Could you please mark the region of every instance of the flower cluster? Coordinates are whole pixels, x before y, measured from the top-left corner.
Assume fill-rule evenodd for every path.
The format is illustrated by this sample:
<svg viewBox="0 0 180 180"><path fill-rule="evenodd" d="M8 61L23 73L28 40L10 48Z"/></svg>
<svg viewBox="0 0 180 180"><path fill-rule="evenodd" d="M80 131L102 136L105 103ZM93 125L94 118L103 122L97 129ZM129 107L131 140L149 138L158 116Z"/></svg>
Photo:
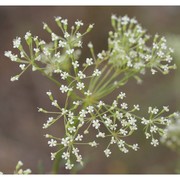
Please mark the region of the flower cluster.
<svg viewBox="0 0 180 180"><path fill-rule="evenodd" d="M139 72L144 74L146 68L150 68L153 75L154 74L159 71L164 74L168 73L170 69L177 68L172 62L172 58L171 54L173 53L173 49L168 47L165 37L160 37L156 34L152 41L152 47L146 45L150 37L137 21L135 18L130 19L130 18L126 16L122 17L116 17L114 14L112 17L112 25L114 29L114 32L109 32L109 41L108 39L110 57L109 62L114 66L118 68L125 69L133 73Z"/></svg>
<svg viewBox="0 0 180 180"><path fill-rule="evenodd" d="M126 16L117 18L114 14L111 19L114 32L109 32L108 47L107 51L104 50L96 55L94 51L93 43L89 42L88 47L92 56L84 59L84 64L80 63L79 59L82 46L82 39L84 35L91 31L94 25L89 25L87 29L84 33L79 33L80 27L84 25L82 21L77 20L71 28L71 32L68 32L68 20L56 16L55 21L63 35L56 35L45 22L43 27L51 36L51 42L47 43L36 36L34 38L29 31L25 34L25 40L30 49L29 54L25 52L21 43L21 38L17 37L13 42L13 47L19 49L20 53L20 57L14 54L10 51L6 51L5 55L13 61L20 63L21 73L11 78L12 81L17 80L26 69L31 66L33 71L37 70L58 85L59 93L65 97L64 105L61 107L50 90L46 93L51 101L51 104L57 111L49 111L39 107L39 111L50 115L42 128L47 129L58 121L63 124L65 133L63 137L56 137L50 134L44 135L48 140L49 147L57 149L51 153L51 160L55 160L58 155L65 161L65 169L71 169L75 166L75 162L79 163L83 166L83 158L79 146L86 145L93 147L98 147L100 138L106 138L108 143L104 151L105 156L109 157L111 154L111 146L116 145L122 153L128 153L130 149L136 151L140 148L137 142L130 144L127 137L129 137L143 125L145 137L150 140L150 145L157 146L159 143L158 137L165 135L164 127L170 124L170 119L175 115L162 115L170 110L167 105L161 109L150 107L148 109L148 117L141 117L136 114L140 110L140 106L136 104L132 106L125 102L126 94L120 91L119 95L109 104L103 101L103 98L110 94L116 89L123 85L132 77L139 79L139 74L144 74L146 69L151 69L152 75L159 71L166 74L176 66L171 64L172 59L171 54L174 51L166 45L166 39L157 35L154 36L152 47L147 45L147 41L151 38L140 25L135 18L130 19ZM96 132L94 139L87 141L89 132L95 132Z"/></svg>
<svg viewBox="0 0 180 180"><path fill-rule="evenodd" d="M27 32L24 37L25 41L29 48L31 52L26 53L21 43L21 37L16 37L13 41L13 48L18 49L20 53L19 54L14 54L10 51L5 51L4 55L12 61L19 63L19 66L22 71L21 73L17 75L12 77L11 80L12 81L18 80L21 75L31 66L33 71L40 71L42 74L50 76L54 73L60 73L60 70L69 70L70 68L69 63L70 59L74 61L74 66L78 66L77 61L81 53L82 43L82 37L89 32L90 32L94 25L90 25L84 33L80 33L79 30L83 23L80 21L76 21L74 26L71 27L71 32L67 32L68 23L67 19L63 19L60 17L55 17L55 21L59 28L61 29L62 35L58 35L53 32L48 25L44 23L43 29L50 33L51 37L51 42L47 43L41 39L37 36L32 36L31 32Z"/></svg>
<svg viewBox="0 0 180 180"><path fill-rule="evenodd" d="M110 147L114 144L116 144L120 151L124 153L128 153L130 148L136 151L140 148L139 147L138 143L130 144L126 141L127 137L131 136L135 131L137 131L140 124L144 124L144 133L146 138L151 140L151 145L155 146L159 145L158 135L163 136L165 133L164 127L170 124L170 119L175 115L162 116L163 113L169 111L168 106L164 106L160 112L157 108L148 107L148 112L149 116L146 118L137 116L135 112L140 111L140 106L137 104L130 108L128 104L123 100L126 96L125 92L120 92L116 99L110 105L100 100L90 105L84 106L83 99L74 101L69 109L67 104L65 104L66 110L65 108L61 108L57 105L56 107L59 111L50 112L41 108L40 107L39 111L51 114L51 116L53 112L55 118L49 117L47 124L49 124L49 119L54 119L50 122L53 124L54 122L63 118L64 128L66 132L64 138L55 137L49 134L46 134L45 137L50 139L48 143L50 147L58 146L62 148L51 154L51 159L54 160L57 154L61 152L62 153L62 157L66 162L66 169L70 169L75 165L71 160L75 156L77 162L83 165L82 156L78 147L78 146L83 145L88 145L96 147L99 144L98 141L99 138L105 138L109 140L106 148L104 152L107 157L109 157L111 153ZM84 137L88 135L88 134L93 127L97 131L95 138L90 141L92 142L85 142ZM54 98L50 92L46 93L51 95L49 95L49 99L53 102L55 101Z"/></svg>
<svg viewBox="0 0 180 180"><path fill-rule="evenodd" d="M180 114L179 112L175 112L173 118L171 118L171 123L166 127L164 136L162 136L161 141L163 143L169 147L170 148L174 150L177 150L177 152L180 148Z"/></svg>

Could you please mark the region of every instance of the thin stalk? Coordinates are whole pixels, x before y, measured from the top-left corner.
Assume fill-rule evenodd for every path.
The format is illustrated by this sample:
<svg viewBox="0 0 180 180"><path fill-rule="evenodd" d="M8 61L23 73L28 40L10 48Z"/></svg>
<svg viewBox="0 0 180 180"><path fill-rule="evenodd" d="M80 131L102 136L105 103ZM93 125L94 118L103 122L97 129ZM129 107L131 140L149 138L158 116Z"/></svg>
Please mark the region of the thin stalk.
<svg viewBox="0 0 180 180"><path fill-rule="evenodd" d="M103 75L103 77L97 85L96 83L95 89L93 86L94 89L93 90L95 93L97 89L103 84L106 79L110 74L113 69L113 67L111 67L105 75L104 77Z"/></svg>

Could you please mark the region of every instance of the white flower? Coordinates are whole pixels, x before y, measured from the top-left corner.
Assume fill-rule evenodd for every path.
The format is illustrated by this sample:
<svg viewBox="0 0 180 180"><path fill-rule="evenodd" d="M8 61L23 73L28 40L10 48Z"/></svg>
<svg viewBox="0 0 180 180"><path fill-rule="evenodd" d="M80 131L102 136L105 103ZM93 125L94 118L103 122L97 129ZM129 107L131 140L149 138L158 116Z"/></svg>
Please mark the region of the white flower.
<svg viewBox="0 0 180 180"><path fill-rule="evenodd" d="M90 31L94 26L94 24L90 24L88 27L88 30L86 31Z"/></svg>
<svg viewBox="0 0 180 180"><path fill-rule="evenodd" d="M25 68L25 64L20 64L19 66L21 69L22 70L26 69Z"/></svg>
<svg viewBox="0 0 180 180"><path fill-rule="evenodd" d="M117 129L117 124L112 124L111 126L110 124L110 129L114 131Z"/></svg>
<svg viewBox="0 0 180 180"><path fill-rule="evenodd" d="M155 69L151 69L152 76L153 75L157 72Z"/></svg>
<svg viewBox="0 0 180 180"><path fill-rule="evenodd" d="M76 148L73 147L72 153L76 155L78 154L79 150L80 149Z"/></svg>
<svg viewBox="0 0 180 180"><path fill-rule="evenodd" d="M45 133L45 138L50 138L51 136L52 135L46 134Z"/></svg>
<svg viewBox="0 0 180 180"><path fill-rule="evenodd" d="M78 41L77 47L81 47L82 49L82 41Z"/></svg>
<svg viewBox="0 0 180 180"><path fill-rule="evenodd" d="M123 25L127 25L129 23L130 19L127 15L126 15L122 17L122 20L121 24Z"/></svg>
<svg viewBox="0 0 180 180"><path fill-rule="evenodd" d="M73 101L73 104L77 106L79 106L81 103L81 101Z"/></svg>
<svg viewBox="0 0 180 180"><path fill-rule="evenodd" d="M130 22L133 24L137 24L137 20L135 18L131 18L133 19L130 19Z"/></svg>
<svg viewBox="0 0 180 180"><path fill-rule="evenodd" d="M158 144L159 146L159 141L156 139L152 139L151 144L152 145L156 147Z"/></svg>
<svg viewBox="0 0 180 180"><path fill-rule="evenodd" d="M174 59L169 55L168 54L165 60L169 63L172 63L170 62Z"/></svg>
<svg viewBox="0 0 180 180"><path fill-rule="evenodd" d="M95 129L99 129L100 125L99 120L93 120L92 122L93 124L92 125Z"/></svg>
<svg viewBox="0 0 180 180"><path fill-rule="evenodd" d="M17 59L17 55L12 54L10 58L12 62L13 61L17 61L18 57Z"/></svg>
<svg viewBox="0 0 180 180"><path fill-rule="evenodd" d="M54 160L56 155L56 153L51 153L51 160Z"/></svg>
<svg viewBox="0 0 180 180"><path fill-rule="evenodd" d="M70 156L69 152L63 152L62 157L63 159L67 160Z"/></svg>
<svg viewBox="0 0 180 180"><path fill-rule="evenodd" d="M66 78L70 75L66 72L61 72L60 74L62 80L63 78L63 80L68 79Z"/></svg>
<svg viewBox="0 0 180 180"><path fill-rule="evenodd" d="M85 92L83 93L88 96L92 95L92 94L89 90Z"/></svg>
<svg viewBox="0 0 180 180"><path fill-rule="evenodd" d="M37 48L35 48L33 49L35 53L39 53L37 52L41 51Z"/></svg>
<svg viewBox="0 0 180 180"><path fill-rule="evenodd" d="M43 29L45 29L49 26L47 24L43 22Z"/></svg>
<svg viewBox="0 0 180 180"><path fill-rule="evenodd" d="M168 106L163 106L164 111L168 112L169 110Z"/></svg>
<svg viewBox="0 0 180 180"><path fill-rule="evenodd" d="M98 101L100 102L98 103L97 107L100 108L106 104L102 101Z"/></svg>
<svg viewBox="0 0 180 180"><path fill-rule="evenodd" d="M60 40L58 46L63 48L63 46L64 48L67 43Z"/></svg>
<svg viewBox="0 0 180 180"><path fill-rule="evenodd" d="M13 40L13 48L19 48L19 47L21 43L21 38L19 37L15 37L17 38Z"/></svg>
<svg viewBox="0 0 180 180"><path fill-rule="evenodd" d="M44 129L48 128L49 124L48 123L44 123L42 128Z"/></svg>
<svg viewBox="0 0 180 180"><path fill-rule="evenodd" d="M54 57L59 58L60 58L60 52L56 52L58 53L54 54Z"/></svg>
<svg viewBox="0 0 180 180"><path fill-rule="evenodd" d="M137 151L139 147L138 148L138 144L133 144L132 147L133 150Z"/></svg>
<svg viewBox="0 0 180 180"><path fill-rule="evenodd" d="M155 43L153 43L153 49L159 49L159 46Z"/></svg>
<svg viewBox="0 0 180 180"><path fill-rule="evenodd" d="M141 123L146 125L150 123L150 121L145 119L143 116L142 121Z"/></svg>
<svg viewBox="0 0 180 180"><path fill-rule="evenodd" d="M45 45L47 43L43 40L42 39L39 43L39 45Z"/></svg>
<svg viewBox="0 0 180 180"><path fill-rule="evenodd" d="M81 118L82 117L86 117L86 114L89 113L85 110L83 109L79 112Z"/></svg>
<svg viewBox="0 0 180 180"><path fill-rule="evenodd" d="M52 95L51 91L46 92L47 95L50 96Z"/></svg>
<svg viewBox="0 0 180 180"><path fill-rule="evenodd" d="M27 40L31 37L31 33L30 32L26 32L25 37L24 36L25 40Z"/></svg>
<svg viewBox="0 0 180 180"><path fill-rule="evenodd" d="M105 138L105 133L99 132L96 136L97 138L102 137L100 138Z"/></svg>
<svg viewBox="0 0 180 180"><path fill-rule="evenodd" d="M160 51L156 53L158 54L157 55L161 58L163 58L164 54L164 52Z"/></svg>
<svg viewBox="0 0 180 180"><path fill-rule="evenodd" d="M104 149L104 152L107 158L108 157L109 157L111 153L110 149L106 149L105 151Z"/></svg>
<svg viewBox="0 0 180 180"><path fill-rule="evenodd" d="M71 164L69 160L65 165L66 165L65 168L70 170L71 169L73 168L74 164Z"/></svg>
<svg viewBox="0 0 180 180"><path fill-rule="evenodd" d="M111 138L110 144L114 144L118 142L116 140L113 135Z"/></svg>
<svg viewBox="0 0 180 180"><path fill-rule="evenodd" d="M12 56L12 52L10 51L5 51L4 53L4 57L5 56L9 58Z"/></svg>
<svg viewBox="0 0 180 180"><path fill-rule="evenodd" d="M17 165L16 166L18 170L22 165L23 167L23 162L22 161L18 161Z"/></svg>
<svg viewBox="0 0 180 180"><path fill-rule="evenodd" d="M54 145L54 148L57 144L57 141L53 139L52 138L49 142L48 140L49 147L53 147Z"/></svg>
<svg viewBox="0 0 180 180"><path fill-rule="evenodd" d="M11 79L12 83L13 81L17 81L19 78L19 76L18 75L11 77L10 81Z"/></svg>
<svg viewBox="0 0 180 180"><path fill-rule="evenodd" d="M89 41L88 46L90 49L94 47L93 46L92 42L90 42Z"/></svg>
<svg viewBox="0 0 180 180"><path fill-rule="evenodd" d="M125 144L125 140L124 142L121 138L118 142L118 147L122 148L122 146L123 148Z"/></svg>
<svg viewBox="0 0 180 180"><path fill-rule="evenodd" d="M112 109L116 108L118 104L116 100L114 100L112 104L111 109Z"/></svg>
<svg viewBox="0 0 180 180"><path fill-rule="evenodd" d="M81 90L85 88L85 86L83 82L78 82L76 86L77 89Z"/></svg>
<svg viewBox="0 0 180 180"><path fill-rule="evenodd" d="M77 32L76 35L77 38L79 38L83 35L81 33Z"/></svg>
<svg viewBox="0 0 180 180"><path fill-rule="evenodd" d="M51 105L52 103L52 106L58 107L58 105L57 100L53 100L55 101L52 101Z"/></svg>
<svg viewBox="0 0 180 180"><path fill-rule="evenodd" d="M72 127L68 127L68 131L71 133L76 132L76 127L74 126Z"/></svg>
<svg viewBox="0 0 180 180"><path fill-rule="evenodd" d="M76 155L76 159L77 157L76 161L80 163L82 165L83 165L82 158L82 156L80 155Z"/></svg>
<svg viewBox="0 0 180 180"><path fill-rule="evenodd" d="M63 85L61 85L60 90L62 93L68 92L69 88L67 86Z"/></svg>
<svg viewBox="0 0 180 180"><path fill-rule="evenodd" d="M44 111L43 108L38 108L38 112L43 112Z"/></svg>
<svg viewBox="0 0 180 180"><path fill-rule="evenodd" d="M71 119L75 118L74 117L74 113L70 111L68 113L68 117Z"/></svg>
<svg viewBox="0 0 180 180"><path fill-rule="evenodd" d="M148 133L145 133L146 137L146 139L150 139L148 138L152 136Z"/></svg>
<svg viewBox="0 0 180 180"><path fill-rule="evenodd" d="M161 44L161 49L167 50L165 49L167 49L167 45L164 43Z"/></svg>
<svg viewBox="0 0 180 180"><path fill-rule="evenodd" d="M32 40L37 41L38 40L38 36L36 36L32 38L34 39Z"/></svg>
<svg viewBox="0 0 180 180"><path fill-rule="evenodd" d="M122 109L127 109L128 107L127 103L122 103L121 106Z"/></svg>
<svg viewBox="0 0 180 180"><path fill-rule="evenodd" d="M126 148L124 146L121 150L122 152L127 153L130 151Z"/></svg>
<svg viewBox="0 0 180 180"><path fill-rule="evenodd" d="M87 109L88 113L93 113L94 111L94 107L92 106L88 106Z"/></svg>
<svg viewBox="0 0 180 180"><path fill-rule="evenodd" d="M56 18L55 16L55 21L58 21L62 19L62 17L58 16Z"/></svg>
<svg viewBox="0 0 180 180"><path fill-rule="evenodd" d="M108 118L106 118L105 124L108 128L112 123L112 120Z"/></svg>
<svg viewBox="0 0 180 180"><path fill-rule="evenodd" d="M103 59L102 53L98 53L97 56L99 59Z"/></svg>
<svg viewBox="0 0 180 180"><path fill-rule="evenodd" d="M172 53L174 53L174 49L170 48L169 47L169 51Z"/></svg>
<svg viewBox="0 0 180 180"><path fill-rule="evenodd" d="M79 26L83 26L83 22L78 20L75 22L75 25Z"/></svg>
<svg viewBox="0 0 180 180"><path fill-rule="evenodd" d="M134 109L138 111L140 110L138 103L137 105L134 105Z"/></svg>
<svg viewBox="0 0 180 180"><path fill-rule="evenodd" d="M88 66L93 65L93 59L91 58L86 58L86 63Z"/></svg>
<svg viewBox="0 0 180 180"><path fill-rule="evenodd" d="M68 20L66 19L62 19L61 22L62 24L67 25L68 24Z"/></svg>
<svg viewBox="0 0 180 180"><path fill-rule="evenodd" d="M119 120L123 118L123 114L118 111L116 111L116 118Z"/></svg>
<svg viewBox="0 0 180 180"><path fill-rule="evenodd" d="M47 56L50 56L51 54L48 49L49 48L44 47L43 49L43 53Z"/></svg>
<svg viewBox="0 0 180 180"><path fill-rule="evenodd" d="M101 75L101 71L99 69L95 69L92 75L93 76L100 76Z"/></svg>
<svg viewBox="0 0 180 180"><path fill-rule="evenodd" d="M148 113L157 114L159 110L156 108L149 107L148 109Z"/></svg>
<svg viewBox="0 0 180 180"><path fill-rule="evenodd" d="M98 145L94 140L93 142L89 142L89 145L92 147L96 147Z"/></svg>
<svg viewBox="0 0 180 180"><path fill-rule="evenodd" d="M62 115L64 115L69 111L63 108L61 109L62 111Z"/></svg>
<svg viewBox="0 0 180 180"><path fill-rule="evenodd" d="M70 138L68 137L64 138L62 138L61 143L64 147L68 146L69 142L70 142Z"/></svg>
<svg viewBox="0 0 180 180"><path fill-rule="evenodd" d="M66 53L69 55L73 54L74 50L75 49L68 49L70 50L66 50Z"/></svg>
<svg viewBox="0 0 180 180"><path fill-rule="evenodd" d="M77 74L80 79L82 79L86 78L86 75L81 71L79 71L78 74Z"/></svg>
<svg viewBox="0 0 180 180"><path fill-rule="evenodd" d="M49 117L47 121L48 125L49 124L53 121L53 117Z"/></svg>
<svg viewBox="0 0 180 180"><path fill-rule="evenodd" d="M134 117L130 117L129 121L128 119L129 124L135 126L135 122L137 122L137 121Z"/></svg>
<svg viewBox="0 0 180 180"><path fill-rule="evenodd" d="M114 14L112 14L111 17L111 19L117 20L118 19L116 15Z"/></svg>
<svg viewBox="0 0 180 180"><path fill-rule="evenodd" d="M150 132L152 133L156 133L158 129L156 125L150 127Z"/></svg>
<svg viewBox="0 0 180 180"><path fill-rule="evenodd" d="M126 94L122 92L120 92L120 95L119 93L118 98L123 99L126 97Z"/></svg>
<svg viewBox="0 0 180 180"><path fill-rule="evenodd" d="M76 62L72 62L73 67L76 69L76 68L80 66L79 65L78 61L74 61Z"/></svg>
<svg viewBox="0 0 180 180"><path fill-rule="evenodd" d="M51 37L52 41L55 41L59 39L59 38L55 33L51 33Z"/></svg>
<svg viewBox="0 0 180 180"><path fill-rule="evenodd" d="M83 135L78 134L76 138L74 139L77 141L82 141Z"/></svg>
<svg viewBox="0 0 180 180"><path fill-rule="evenodd" d="M64 34L64 38L68 38L70 36L68 32L65 32Z"/></svg>
<svg viewBox="0 0 180 180"><path fill-rule="evenodd" d="M125 137L127 135L128 131L124 130L125 129L121 129L119 130L121 135L122 133Z"/></svg>

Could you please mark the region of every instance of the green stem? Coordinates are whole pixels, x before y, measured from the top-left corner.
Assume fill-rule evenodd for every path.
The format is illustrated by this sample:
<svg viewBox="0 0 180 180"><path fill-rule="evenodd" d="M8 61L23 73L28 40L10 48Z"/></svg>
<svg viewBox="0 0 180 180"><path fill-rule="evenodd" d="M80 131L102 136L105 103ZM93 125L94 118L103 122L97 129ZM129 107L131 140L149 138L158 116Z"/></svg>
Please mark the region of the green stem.
<svg viewBox="0 0 180 180"><path fill-rule="evenodd" d="M95 93L97 89L103 84L106 79L110 74L113 69L113 67L111 67L108 71L107 73L106 71L106 73L102 79L101 79L99 83L96 83L96 85L94 88L93 86L94 90L93 90ZM106 67L108 67L107 65Z"/></svg>
<svg viewBox="0 0 180 180"><path fill-rule="evenodd" d="M97 90L99 91L94 92L95 96L97 96L97 94L101 94L101 92L107 92L107 94L108 94L112 91L110 90L110 91L109 93L109 89L111 89L112 89L112 86L114 90L115 85L114 87L114 84L111 83L114 83L114 79L115 79L123 72L121 71L116 70L116 71L111 77L107 82L106 80L106 82L102 87ZM108 86L109 84L109 88Z"/></svg>

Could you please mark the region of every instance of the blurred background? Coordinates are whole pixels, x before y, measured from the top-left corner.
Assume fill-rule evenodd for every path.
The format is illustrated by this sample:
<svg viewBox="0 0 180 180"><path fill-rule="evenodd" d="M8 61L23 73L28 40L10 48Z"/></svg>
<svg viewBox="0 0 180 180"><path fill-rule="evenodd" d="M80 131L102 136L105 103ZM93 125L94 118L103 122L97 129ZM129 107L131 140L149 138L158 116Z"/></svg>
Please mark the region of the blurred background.
<svg viewBox="0 0 180 180"><path fill-rule="evenodd" d="M58 93L56 86L44 77L35 72L28 71L17 81L13 83L10 82L10 77L17 74L19 71L17 64L13 63L8 59L4 57L4 50L12 50L12 40L17 36L23 37L26 32L30 30L33 35L37 35L48 42L50 38L48 34L42 30L42 22L46 22L56 33L58 29L54 21L54 16L61 16L68 19L69 24L73 24L77 19L83 20L84 24L95 23L93 31L86 36L83 43L84 51L83 49L82 59L86 57L88 53L86 45L89 41L93 42L96 53L107 48L107 41L108 33L111 29L111 23L110 18L111 14L122 15L135 16L142 26L147 29L149 34L153 35L157 32L161 35L167 36L172 46L176 40L175 52L176 51L174 58L177 64L180 64L180 55L178 55L180 46L180 39L176 38L180 33L180 7L170 6L147 7L115 6L111 7L107 6L83 7L74 6L74 7L59 6L43 7L39 6L35 7L7 7L0 7L0 103L0 171L7 173L12 173L18 160L24 161L25 166L23 167L32 169L33 173L50 173L52 164L50 157L51 148L48 147L47 140L42 136L47 132L42 129L42 124L47 120L47 116L37 112L37 107L42 107L51 108L50 103L45 93L50 89L55 93ZM133 141L139 142L141 149L136 152L131 151L127 154L121 154L115 146L111 157L107 159L104 155L103 151L106 145L91 149L88 147L82 149L82 155L91 154L91 157L87 158L87 163L84 168L78 171L78 173L98 174L99 173L115 173L124 174L131 173L135 174L140 173L175 173L177 168L178 154L172 151L162 144L154 149L139 131ZM169 104L171 112L176 111L180 109L180 70L178 69L163 77L160 73L154 76L148 75L143 76L144 83L139 85L133 80L128 82L128 84L121 90L127 92L127 102L130 104L140 104L146 114L148 106L154 106L161 107ZM69 173L62 166L59 173ZM58 126L55 131L61 131L62 127ZM63 101L63 97L59 97L59 101ZM170 37L174 36L174 40Z"/></svg>

